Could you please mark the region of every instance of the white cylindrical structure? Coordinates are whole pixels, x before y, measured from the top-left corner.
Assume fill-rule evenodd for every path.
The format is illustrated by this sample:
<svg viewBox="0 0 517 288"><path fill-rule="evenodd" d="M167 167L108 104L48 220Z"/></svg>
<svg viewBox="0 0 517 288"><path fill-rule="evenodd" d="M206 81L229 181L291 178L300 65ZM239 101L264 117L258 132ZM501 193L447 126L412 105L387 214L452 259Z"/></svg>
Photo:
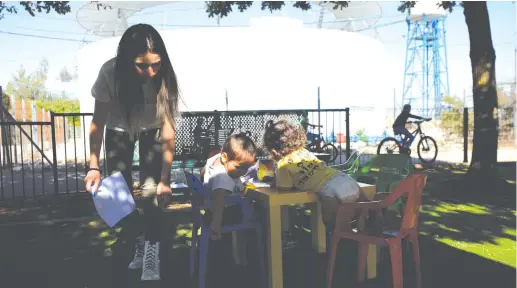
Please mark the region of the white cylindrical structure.
<svg viewBox="0 0 517 288"><path fill-rule="evenodd" d="M226 111L226 90L228 94L228 110L312 109L317 109L317 88L321 87L321 109L342 108L353 106L388 106L391 101L391 86L384 82L385 69L382 43L376 40L359 34L335 30L302 28L291 25L282 29L259 25L259 27L231 28L205 28L168 30L160 32L166 44L168 52L177 75L185 105L180 106L181 111ZM77 94L81 104L81 112L92 112L94 102L90 92L102 64L114 56L118 45L119 36L90 44L81 49L78 56L78 74L79 82ZM351 123L351 131L361 128L369 130L368 126L375 127L384 120L384 115L380 114L378 119L354 119ZM356 112L353 117L360 117Z"/></svg>
<svg viewBox="0 0 517 288"><path fill-rule="evenodd" d="M428 20L432 20L442 18L446 16L446 11L438 5L442 2L430 1L417 1L415 5L411 10L408 17L410 21L419 21L424 19Z"/></svg>

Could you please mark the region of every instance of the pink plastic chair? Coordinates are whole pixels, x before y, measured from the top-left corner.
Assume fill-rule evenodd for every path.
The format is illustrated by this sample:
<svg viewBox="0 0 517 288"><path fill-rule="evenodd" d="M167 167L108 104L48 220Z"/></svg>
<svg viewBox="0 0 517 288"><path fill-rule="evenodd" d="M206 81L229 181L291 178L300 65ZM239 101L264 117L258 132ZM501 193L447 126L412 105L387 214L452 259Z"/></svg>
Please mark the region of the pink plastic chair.
<svg viewBox="0 0 517 288"><path fill-rule="evenodd" d="M392 267L393 283L393 288L403 288L402 255L401 240L406 238L410 241L412 245L415 264L417 288L422 288L422 283L420 265L420 258L418 238L418 223L419 209L421 204L422 192L427 180L427 174L417 173L403 179L393 192L376 195L376 199L370 202L363 202L340 204L337 209L336 224L333 232L331 238L327 276L327 288L332 286L333 273L338 243L342 239L351 239L359 242L358 265L358 281L361 282L365 281L368 252L368 244L389 246ZM392 205L398 199L407 196L406 206L399 231L389 229L382 227L382 209ZM367 229L364 223L370 209L378 215L375 229ZM350 219L356 214L358 209L360 214L358 221L358 229L351 230Z"/></svg>

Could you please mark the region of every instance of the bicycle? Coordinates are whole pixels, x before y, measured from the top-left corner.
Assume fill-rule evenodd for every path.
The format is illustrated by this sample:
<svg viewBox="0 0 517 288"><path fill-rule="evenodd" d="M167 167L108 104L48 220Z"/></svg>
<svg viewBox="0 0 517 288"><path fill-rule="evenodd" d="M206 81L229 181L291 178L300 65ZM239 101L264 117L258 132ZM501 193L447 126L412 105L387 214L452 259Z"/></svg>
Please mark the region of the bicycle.
<svg viewBox="0 0 517 288"><path fill-rule="evenodd" d="M415 137L418 135L420 139L417 146L417 150L418 156L421 162L426 163L433 163L436 159L438 152L438 147L435 140L431 136L426 136L422 130L421 124L426 121L422 120L422 121L411 121L406 123L417 124L417 129L410 133ZM388 144L386 149L386 154L393 154L398 148L399 154L406 154L411 155L411 150L405 146L409 138L402 136L402 142L394 137L387 137L382 140L379 144L377 150L377 155L383 154L384 149L382 148L384 144ZM427 159L422 156L422 152L429 152L434 146L434 152L431 158ZM395 136L400 135L402 134L396 134Z"/></svg>
<svg viewBox="0 0 517 288"><path fill-rule="evenodd" d="M315 128L323 128L323 125L315 125L307 123L307 126L313 129L308 129L307 134L307 138L308 142L306 145L306 149L314 153L324 153L330 155L328 162L334 162L337 157L340 151L331 143L326 143L323 138L323 134L317 134L310 132Z"/></svg>

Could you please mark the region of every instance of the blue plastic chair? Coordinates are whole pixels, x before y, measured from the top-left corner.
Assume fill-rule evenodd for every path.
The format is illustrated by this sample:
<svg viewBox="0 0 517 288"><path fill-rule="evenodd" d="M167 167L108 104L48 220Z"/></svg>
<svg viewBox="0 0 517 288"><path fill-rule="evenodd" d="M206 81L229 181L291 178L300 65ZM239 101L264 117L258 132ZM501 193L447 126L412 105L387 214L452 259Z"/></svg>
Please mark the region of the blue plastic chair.
<svg viewBox="0 0 517 288"><path fill-rule="evenodd" d="M196 253L199 244L199 255L198 288L204 288L207 268L207 264L208 246L211 234L210 223L204 223L201 211L211 206L206 200L210 199L209 192L198 178L189 172L184 172L191 195L191 200L193 216L192 243L190 253L190 277L194 276L196 260ZM263 285L266 285L265 276L265 272L264 249L262 235L262 228L259 222L253 218L253 207L251 199L245 197L233 196L225 196L225 204L233 204L242 206L242 220L240 224L221 226L221 233L227 233L251 229L255 229L257 234L258 254L260 268ZM201 232L200 239L198 239L198 231L201 227Z"/></svg>

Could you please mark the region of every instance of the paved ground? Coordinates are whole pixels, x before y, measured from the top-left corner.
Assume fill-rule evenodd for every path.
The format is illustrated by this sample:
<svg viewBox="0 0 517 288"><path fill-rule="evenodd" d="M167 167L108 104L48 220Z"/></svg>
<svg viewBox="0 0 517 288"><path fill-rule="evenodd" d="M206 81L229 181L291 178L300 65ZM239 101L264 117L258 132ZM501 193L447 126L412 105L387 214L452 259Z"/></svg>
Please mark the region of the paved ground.
<svg viewBox="0 0 517 288"><path fill-rule="evenodd" d="M13 199L13 195L17 198L35 198L55 194L54 178L52 169L47 165L43 170L37 162L32 170L32 163L24 165L23 172L20 164L13 169L2 169L0 176L0 201L3 199ZM58 193L61 194L84 192L84 179L86 170L83 161L78 161L77 167L74 162L69 163L66 167L63 163L58 166ZM454 152L440 152L439 156L436 163L440 164L461 163L463 158L462 153ZM517 161L517 150L500 150L498 153L498 158L500 162L506 162ZM172 181L184 182L181 173L172 172ZM364 164L374 155L365 153L361 157L360 164ZM344 163L346 160L345 154L341 154L336 160L337 163ZM412 155L414 164L420 163L416 155ZM134 172L133 176L134 182L138 181L138 172Z"/></svg>
<svg viewBox="0 0 517 288"><path fill-rule="evenodd" d="M8 169L2 169L0 177L0 200L9 200L15 198L27 198L32 199L44 196L49 196L56 195L54 183L53 172L49 166L41 170L41 166L32 169L32 165L25 165L22 171L21 165L12 170ZM86 172L84 164L70 164L65 167L63 164L58 166L58 194L71 194L84 192L84 179ZM182 174L174 170L171 173L172 181L184 182ZM138 170L133 173L133 181L138 183Z"/></svg>

